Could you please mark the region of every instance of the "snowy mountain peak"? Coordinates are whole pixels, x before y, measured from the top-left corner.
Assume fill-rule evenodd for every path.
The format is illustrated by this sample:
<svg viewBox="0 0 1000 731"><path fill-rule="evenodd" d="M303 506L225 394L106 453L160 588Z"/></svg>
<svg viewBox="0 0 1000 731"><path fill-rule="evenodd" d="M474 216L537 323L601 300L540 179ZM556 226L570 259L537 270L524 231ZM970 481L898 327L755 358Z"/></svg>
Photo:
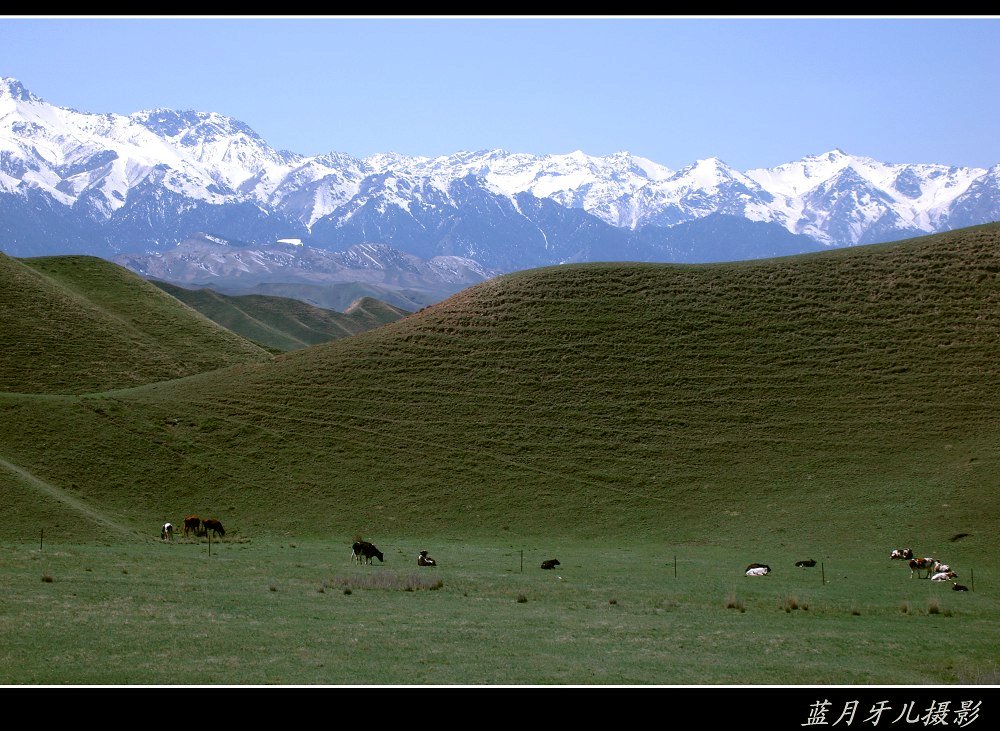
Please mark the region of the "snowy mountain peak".
<svg viewBox="0 0 1000 731"><path fill-rule="evenodd" d="M94 246L166 248L200 229L248 242L300 239L304 243L355 243L380 239L392 246L412 245L427 257L439 254L479 256L492 233L510 225L508 241L540 241L547 252L560 237L620 235L607 229L667 228L719 214L772 224L830 245L847 245L1000 220L1000 164L986 169L930 164L887 163L835 149L771 167L739 172L717 157L702 158L677 171L623 150L601 157L577 151L540 155L490 148L429 157L382 153L359 159L338 151L312 157L273 149L247 124L221 113L157 108L126 115L86 113L52 105L35 96L13 77L0 78L0 202L8 251L29 241L34 253L42 253L54 238ZM359 249L361 258L375 254Z"/></svg>
<svg viewBox="0 0 1000 731"><path fill-rule="evenodd" d="M16 101L41 102L43 101L29 91L16 79L9 77L0 77L0 99L8 98Z"/></svg>
<svg viewBox="0 0 1000 731"><path fill-rule="evenodd" d="M161 108L133 113L128 117L162 137L176 139L182 144L194 144L195 140L210 141L219 137L241 134L255 141L263 143L262 138L252 129L242 122L215 112L199 112L191 110L179 111Z"/></svg>

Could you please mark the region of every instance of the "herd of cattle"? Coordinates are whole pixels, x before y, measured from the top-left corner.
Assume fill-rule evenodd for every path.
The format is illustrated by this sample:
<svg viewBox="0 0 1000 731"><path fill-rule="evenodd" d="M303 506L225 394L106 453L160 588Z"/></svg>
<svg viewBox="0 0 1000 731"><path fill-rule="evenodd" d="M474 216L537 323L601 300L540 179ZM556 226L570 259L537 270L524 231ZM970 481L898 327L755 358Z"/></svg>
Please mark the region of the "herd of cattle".
<svg viewBox="0 0 1000 731"><path fill-rule="evenodd" d="M939 582L949 581L953 584L952 589L956 591L968 591L968 587L957 582L958 574L952 570L951 566L933 557L914 557L913 551L909 548L893 549L890 554L890 560L906 560L910 569L910 577L928 578L932 581ZM925 574L921 577L921 572Z"/></svg>
<svg viewBox="0 0 1000 731"><path fill-rule="evenodd" d="M890 560L907 560L911 572L909 577L928 578L932 581L938 582L949 581L953 584L952 588L956 591L968 591L968 587L957 582L958 574L948 565L932 557L925 557L915 558L911 548L893 549L890 554ZM771 573L771 568L767 564L751 563L745 569L745 576L763 576ZM812 559L796 561L795 566L802 568L815 567L816 561ZM924 572L924 576L920 577L920 572Z"/></svg>
<svg viewBox="0 0 1000 731"><path fill-rule="evenodd" d="M190 535L199 536L207 536L210 532L217 537L223 537L225 534L225 530L221 522L216 519L202 519L196 515L192 515L184 518L183 525L183 535L186 537ZM171 540L175 531L175 527L169 522L165 522L161 529L161 540Z"/></svg>
<svg viewBox="0 0 1000 731"><path fill-rule="evenodd" d="M910 548L892 549L889 558L893 560L907 560L911 572L909 577L927 578L936 582L950 581L954 591L968 591L968 587L957 582L958 574L950 566L932 557L924 557L916 558ZM183 535L206 536L210 531L217 537L225 536L225 531L220 521L213 519L202 519L198 516L193 515L185 517L183 527ZM384 563L384 553L373 544L366 541L357 541L352 544L351 561L371 564L375 558ZM745 576L764 576L772 573L769 565L758 563L750 563L745 570ZM417 566L437 566L436 560L430 557L427 550L421 550L417 557ZM161 527L161 539L170 541L174 532L174 526L168 522ZM541 569L552 569L561 564L557 559L548 559L541 564ZM795 566L801 568L815 567L816 563L814 559L795 561ZM920 577L920 572L924 572L924 576Z"/></svg>

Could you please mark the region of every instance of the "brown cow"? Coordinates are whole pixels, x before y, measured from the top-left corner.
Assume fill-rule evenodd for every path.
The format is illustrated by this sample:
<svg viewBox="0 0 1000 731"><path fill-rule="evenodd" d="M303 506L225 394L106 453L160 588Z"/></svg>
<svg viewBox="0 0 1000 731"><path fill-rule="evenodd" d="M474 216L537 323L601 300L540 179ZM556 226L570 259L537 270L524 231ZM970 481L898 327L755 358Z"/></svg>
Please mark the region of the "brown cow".
<svg viewBox="0 0 1000 731"><path fill-rule="evenodd" d="M189 531L192 532L197 536L198 535L201 527L201 521L200 517L196 515L184 517L183 535L188 537Z"/></svg>
<svg viewBox="0 0 1000 731"><path fill-rule="evenodd" d="M205 519L202 523L206 536L209 531L211 531L218 537L225 536L225 531L220 521L216 519Z"/></svg>
<svg viewBox="0 0 1000 731"><path fill-rule="evenodd" d="M428 550L422 550L419 554L417 560L417 566L437 566L436 560L428 556Z"/></svg>

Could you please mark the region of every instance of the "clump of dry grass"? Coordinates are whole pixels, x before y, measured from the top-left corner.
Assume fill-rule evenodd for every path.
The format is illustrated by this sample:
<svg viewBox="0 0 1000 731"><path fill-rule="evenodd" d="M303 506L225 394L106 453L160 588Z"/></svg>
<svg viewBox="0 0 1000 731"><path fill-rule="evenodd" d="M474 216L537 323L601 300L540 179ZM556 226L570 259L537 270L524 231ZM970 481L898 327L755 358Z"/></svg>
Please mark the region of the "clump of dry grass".
<svg viewBox="0 0 1000 731"><path fill-rule="evenodd" d="M609 605L617 605L618 602L616 598L611 598L609 601Z"/></svg>
<svg viewBox="0 0 1000 731"><path fill-rule="evenodd" d="M443 587L443 580L415 573L402 575L389 571L380 571L376 573L352 576L335 576L327 585L350 589L355 588L406 591L427 590L436 590Z"/></svg>
<svg viewBox="0 0 1000 731"><path fill-rule="evenodd" d="M861 610L857 603L853 603L850 610L851 615L856 616L861 616Z"/></svg>
<svg viewBox="0 0 1000 731"><path fill-rule="evenodd" d="M525 603L528 601L526 595L522 593L518 594L517 601L519 603Z"/></svg>
<svg viewBox="0 0 1000 731"><path fill-rule="evenodd" d="M1000 685L1000 670L995 665L988 669L982 669L962 670L957 672L957 679L960 684L965 685Z"/></svg>
<svg viewBox="0 0 1000 731"><path fill-rule="evenodd" d="M900 605L900 609L901 613L906 614L910 613L910 605L909 601L903 600Z"/></svg>
<svg viewBox="0 0 1000 731"><path fill-rule="evenodd" d="M928 601L928 609L927 607L928 614L939 614L941 610L940 607L940 603L937 597L931 597Z"/></svg>
<svg viewBox="0 0 1000 731"><path fill-rule="evenodd" d="M53 577L47 573L43 573L41 580L46 583L52 583L53 581Z"/></svg>
<svg viewBox="0 0 1000 731"><path fill-rule="evenodd" d="M743 600L736 597L735 593L731 592L726 599L726 608L733 609L737 609L741 612L745 612L746 610Z"/></svg>
<svg viewBox="0 0 1000 731"><path fill-rule="evenodd" d="M786 613L790 613L791 611L796 610L800 608L800 604L796 596L786 596L783 602L783 608Z"/></svg>

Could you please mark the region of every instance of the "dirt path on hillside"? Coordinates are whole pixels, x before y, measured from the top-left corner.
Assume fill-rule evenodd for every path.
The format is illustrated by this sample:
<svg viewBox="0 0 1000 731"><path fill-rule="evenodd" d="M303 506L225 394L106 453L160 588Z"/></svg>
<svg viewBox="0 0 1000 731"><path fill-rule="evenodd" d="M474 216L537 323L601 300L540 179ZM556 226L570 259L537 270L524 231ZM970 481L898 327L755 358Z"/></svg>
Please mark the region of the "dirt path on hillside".
<svg viewBox="0 0 1000 731"><path fill-rule="evenodd" d="M10 472L19 478L21 482L36 491L61 503L65 506L79 513L86 519L103 527L131 537L135 537L135 531L124 526L103 513L91 507L82 501L66 493L66 491L39 478L19 466L0 458L0 469Z"/></svg>

